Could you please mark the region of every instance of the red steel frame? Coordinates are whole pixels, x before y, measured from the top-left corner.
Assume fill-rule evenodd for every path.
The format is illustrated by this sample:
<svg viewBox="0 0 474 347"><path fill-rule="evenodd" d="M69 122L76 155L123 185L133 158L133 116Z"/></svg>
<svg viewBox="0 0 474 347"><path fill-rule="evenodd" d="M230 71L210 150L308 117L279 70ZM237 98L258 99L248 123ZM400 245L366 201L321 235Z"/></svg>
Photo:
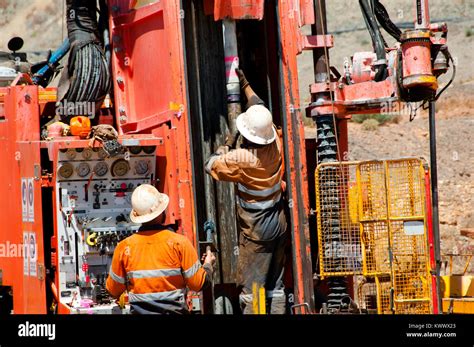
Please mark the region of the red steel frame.
<svg viewBox="0 0 474 347"><path fill-rule="evenodd" d="M431 278L432 303L433 307L433 314L439 314L438 299L439 294L437 284L435 270L436 272L436 261L434 247L433 225L432 214L431 187L431 182L430 171L428 167L425 167L425 186L426 208L428 238L429 254L430 258Z"/></svg>

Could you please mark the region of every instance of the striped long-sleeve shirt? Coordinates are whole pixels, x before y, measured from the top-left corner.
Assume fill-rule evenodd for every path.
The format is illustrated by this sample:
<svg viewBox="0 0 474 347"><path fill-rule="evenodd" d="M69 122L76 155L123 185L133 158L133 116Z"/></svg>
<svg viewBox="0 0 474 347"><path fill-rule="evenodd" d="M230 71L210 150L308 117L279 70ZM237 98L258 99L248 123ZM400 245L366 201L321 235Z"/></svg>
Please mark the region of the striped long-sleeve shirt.
<svg viewBox="0 0 474 347"><path fill-rule="evenodd" d="M112 296L119 297L127 288L132 313L187 313L186 296L186 288L196 291L200 291L210 282L211 270L202 267L196 251L190 241L184 236L168 230L140 232L122 241L117 245L113 258L106 285L107 289Z"/></svg>
<svg viewBox="0 0 474 347"><path fill-rule="evenodd" d="M206 162L206 172L216 180L236 183L238 224L241 232L249 239L256 241L270 241L280 236L286 232L287 225L282 198L283 193L282 179L284 167L282 145L279 139L271 144L264 146L256 146L252 148L240 148L224 153L219 151L213 154Z"/></svg>

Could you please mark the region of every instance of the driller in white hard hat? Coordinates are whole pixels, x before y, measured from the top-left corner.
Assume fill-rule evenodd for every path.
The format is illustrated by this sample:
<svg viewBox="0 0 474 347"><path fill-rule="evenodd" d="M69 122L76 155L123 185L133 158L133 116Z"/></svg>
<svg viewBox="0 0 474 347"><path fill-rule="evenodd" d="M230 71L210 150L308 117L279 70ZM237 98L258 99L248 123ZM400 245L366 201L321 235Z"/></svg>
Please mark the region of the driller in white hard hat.
<svg viewBox="0 0 474 347"><path fill-rule="evenodd" d="M237 128L242 136L251 142L260 145L267 145L273 143L277 137L277 133L273 123L272 114L265 106L259 105L253 105L246 112L239 115L236 121Z"/></svg>
<svg viewBox="0 0 474 347"><path fill-rule="evenodd" d="M148 184L144 184L137 187L134 191L131 198L132 210L130 214L130 218L133 223L142 224L152 221L161 215L166 209L169 203L169 197L165 194L158 191L154 186Z"/></svg>
<svg viewBox="0 0 474 347"><path fill-rule="evenodd" d="M283 149L278 133L273 121L271 112L265 107L263 102L253 90L242 71L237 70L242 89L248 102L247 111L236 118L236 127L244 141L237 145L237 134L229 133L226 144L218 148L206 161L205 170L214 180L230 182L236 186L237 214L237 223L239 230L239 254L236 278L237 285L240 289L239 300L243 314L253 314L253 283L265 288L270 314L282 314L286 312L286 300L283 281L285 264L285 246L288 235L288 226L286 212ZM254 264L271 264L271 266L258 266ZM264 244L265 251L261 251ZM231 126L233 132L235 127Z"/></svg>

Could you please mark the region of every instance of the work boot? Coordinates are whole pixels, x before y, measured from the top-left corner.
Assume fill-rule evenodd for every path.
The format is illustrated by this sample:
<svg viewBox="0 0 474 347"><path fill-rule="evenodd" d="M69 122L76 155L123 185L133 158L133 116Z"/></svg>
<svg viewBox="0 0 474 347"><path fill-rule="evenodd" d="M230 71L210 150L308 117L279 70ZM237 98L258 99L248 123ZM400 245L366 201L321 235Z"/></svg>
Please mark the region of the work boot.
<svg viewBox="0 0 474 347"><path fill-rule="evenodd" d="M283 290L273 290L275 291L268 292L267 299L267 305L268 309L267 310L270 314L275 315L279 315L286 314L286 298L285 294Z"/></svg>
<svg viewBox="0 0 474 347"><path fill-rule="evenodd" d="M254 314L253 309L253 295L251 294L245 294L243 293L239 295L239 301L242 313L245 315L250 314Z"/></svg>

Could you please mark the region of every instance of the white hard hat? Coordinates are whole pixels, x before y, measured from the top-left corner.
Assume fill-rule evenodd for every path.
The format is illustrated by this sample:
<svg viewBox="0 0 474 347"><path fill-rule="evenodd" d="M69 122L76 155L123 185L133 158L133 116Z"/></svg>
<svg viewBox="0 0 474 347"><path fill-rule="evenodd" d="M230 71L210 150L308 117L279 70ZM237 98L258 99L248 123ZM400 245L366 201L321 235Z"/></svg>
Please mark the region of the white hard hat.
<svg viewBox="0 0 474 347"><path fill-rule="evenodd" d="M278 135L273 125L272 115L266 107L260 105L256 105L250 107L246 112L239 115L236 121L236 124L240 134L253 143L263 145L267 145L273 143Z"/></svg>
<svg viewBox="0 0 474 347"><path fill-rule="evenodd" d="M138 224L145 223L153 220L163 213L169 204L169 198L166 194L160 193L154 186L147 184L142 184L135 189L131 198L132 209L130 216L131 221Z"/></svg>

